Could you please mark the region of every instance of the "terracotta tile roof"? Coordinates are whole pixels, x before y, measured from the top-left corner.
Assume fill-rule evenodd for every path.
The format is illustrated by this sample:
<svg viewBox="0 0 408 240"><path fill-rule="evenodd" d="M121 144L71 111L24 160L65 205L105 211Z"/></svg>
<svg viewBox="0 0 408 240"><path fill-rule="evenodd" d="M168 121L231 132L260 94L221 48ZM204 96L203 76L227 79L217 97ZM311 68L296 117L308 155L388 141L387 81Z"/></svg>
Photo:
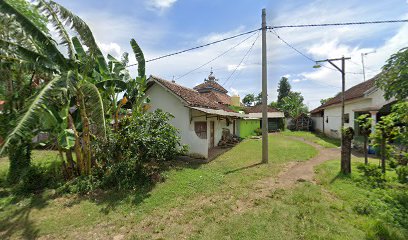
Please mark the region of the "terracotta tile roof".
<svg viewBox="0 0 408 240"><path fill-rule="evenodd" d="M228 93L228 91L219 84L217 82L213 81L207 81L205 82L200 84L194 87L193 89L198 91L201 92L207 90L209 90L214 89L219 91L223 93Z"/></svg>
<svg viewBox="0 0 408 240"><path fill-rule="evenodd" d="M199 93L203 96L207 97L209 99L221 104L224 104L231 105L231 98L227 94L213 91L209 91L211 92L207 92Z"/></svg>
<svg viewBox="0 0 408 240"><path fill-rule="evenodd" d="M354 99L363 97L365 92L374 87L375 85L375 81L379 75L374 76L376 77L371 78L371 79L356 85L352 87L345 91L345 101L348 101ZM315 113L320 111L329 106L336 104L341 103L342 97L341 99L341 94L337 94L337 95L328 101L326 103L311 111L311 113Z"/></svg>
<svg viewBox="0 0 408 240"><path fill-rule="evenodd" d="M202 95L197 91L180 85L160 78L155 76L150 76L149 80L150 79L156 81L172 92L185 101L188 105L189 106L196 107L200 107L216 109L220 109L225 110L229 108L227 107L226 107L221 104L219 104L215 101L213 101L206 97Z"/></svg>
<svg viewBox="0 0 408 240"><path fill-rule="evenodd" d="M262 105L257 105L250 107L246 107L244 110L245 113L262 113ZM273 108L268 106L268 112L280 112L277 109Z"/></svg>

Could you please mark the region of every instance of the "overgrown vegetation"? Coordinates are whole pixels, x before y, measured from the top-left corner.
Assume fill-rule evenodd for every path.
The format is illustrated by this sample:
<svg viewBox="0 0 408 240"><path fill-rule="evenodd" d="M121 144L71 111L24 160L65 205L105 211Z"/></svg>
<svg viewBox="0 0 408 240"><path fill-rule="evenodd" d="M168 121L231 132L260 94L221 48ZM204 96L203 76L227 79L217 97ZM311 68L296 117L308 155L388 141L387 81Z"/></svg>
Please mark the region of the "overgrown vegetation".
<svg viewBox="0 0 408 240"><path fill-rule="evenodd" d="M364 159L353 159L353 167L357 167L358 171L353 171L349 176L338 175L338 161L333 161L327 162L318 168L318 178L322 185L334 194L339 199L348 203L345 207L345 211L359 216L348 218L351 224L364 231L366 239L406 239L408 236L408 204L408 185L399 183L393 169L388 169L386 175L382 174L382 170L378 166L375 160L370 160L368 165L363 164Z"/></svg>

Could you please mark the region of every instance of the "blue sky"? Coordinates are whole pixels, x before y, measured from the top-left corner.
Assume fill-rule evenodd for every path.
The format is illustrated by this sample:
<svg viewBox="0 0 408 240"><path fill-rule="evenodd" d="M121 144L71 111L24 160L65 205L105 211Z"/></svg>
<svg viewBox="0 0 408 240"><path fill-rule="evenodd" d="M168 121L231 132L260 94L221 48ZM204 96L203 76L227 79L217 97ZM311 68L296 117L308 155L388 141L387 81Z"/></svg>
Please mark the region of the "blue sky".
<svg viewBox="0 0 408 240"><path fill-rule="evenodd" d="M56 0L87 21L90 26L102 50L115 56L119 56L124 52L130 52L129 40L134 37L145 52L146 59L152 58L258 28L261 23L261 8L267 8L267 25L277 25L403 19L408 19L408 0L380 0L306 1L302 0L292 1L258 1L250 0L228 1L182 0L89 0L84 1L72 0ZM390 55L403 47L408 46L408 23L374 25L297 29L276 29L279 36L313 59L337 58L343 55L352 57L345 65L348 72L362 73L361 53L377 51L365 57L367 79L375 75ZM180 78L184 74L218 56L249 36L244 36L236 39L147 64L147 73L159 76L169 80L176 79L177 83L190 87L200 83L208 76L211 66L218 81L232 93L237 93L242 97L248 93L259 93L261 88L261 38L256 34L215 61L192 73ZM286 46L272 33L267 34L268 53L268 97L270 102L276 100L277 83L282 76L288 77L294 91L300 91L310 109L319 106L319 99L334 96L341 88L341 74L328 68L312 69L313 63ZM363 74L346 74L346 89L363 81ZM240 67L232 75L233 71L242 60ZM252 50L243 58L254 43ZM136 68L130 69L135 74Z"/></svg>

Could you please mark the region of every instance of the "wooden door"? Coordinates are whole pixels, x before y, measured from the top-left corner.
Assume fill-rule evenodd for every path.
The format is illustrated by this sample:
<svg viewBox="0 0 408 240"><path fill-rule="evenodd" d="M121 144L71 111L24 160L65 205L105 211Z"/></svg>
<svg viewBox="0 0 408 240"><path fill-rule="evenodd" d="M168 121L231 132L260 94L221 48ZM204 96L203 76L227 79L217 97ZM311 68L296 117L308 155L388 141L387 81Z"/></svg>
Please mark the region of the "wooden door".
<svg viewBox="0 0 408 240"><path fill-rule="evenodd" d="M210 121L210 148L211 148L215 146L215 142L214 131L215 133L214 125L214 121Z"/></svg>

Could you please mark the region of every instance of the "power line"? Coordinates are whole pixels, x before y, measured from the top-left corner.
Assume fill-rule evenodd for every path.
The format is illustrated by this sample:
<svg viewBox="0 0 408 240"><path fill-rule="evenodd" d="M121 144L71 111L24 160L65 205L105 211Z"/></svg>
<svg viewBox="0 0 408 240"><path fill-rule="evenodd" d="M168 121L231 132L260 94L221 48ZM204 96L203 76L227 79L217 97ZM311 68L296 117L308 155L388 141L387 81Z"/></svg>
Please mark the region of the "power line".
<svg viewBox="0 0 408 240"><path fill-rule="evenodd" d="M377 21L355 22L334 23L316 24L310 24L288 25L267 26L267 29L291 28L317 27L341 26L350 25L357 25L372 24L395 23L399 23L408 22L408 19L404 19L400 20L391 20ZM176 52L160 56L152 59L146 60L146 63L154 61L168 57L176 55L190 51L205 47L225 41L232 39L258 31L262 29L263 28L259 28L246 32L242 33L229 37L219 40L205 44L190 48ZM136 66L137 64L136 62L135 64L131 64L126 67Z"/></svg>
<svg viewBox="0 0 408 240"><path fill-rule="evenodd" d="M237 44L222 53L209 61L190 71L184 74L177 78L175 79L178 80L191 73L205 66L219 58L226 54L240 45L245 42L249 39L256 34L256 32L254 33Z"/></svg>
<svg viewBox="0 0 408 240"><path fill-rule="evenodd" d="M279 35L274 29L270 29L271 34L272 33L280 40L289 47L307 59L315 63L317 61L315 60L309 56L305 54L290 44L282 38ZM337 71L336 69L329 67L323 64L321 66L331 70ZM347 72L345 73L352 74L361 74L363 73L353 72Z"/></svg>
<svg viewBox="0 0 408 240"><path fill-rule="evenodd" d="M408 22L408 19L403 19L401 20L392 20L372 21L352 22L335 23L331 23L313 24L309 24L289 25L284 25L272 26L268 26L267 29L271 29L288 28L295 28L314 27L322 27L337 26L356 25L376 24L393 23L399 23Z"/></svg>
<svg viewBox="0 0 408 240"><path fill-rule="evenodd" d="M246 57L251 51L253 47L258 39L260 35L258 31L258 34L256 38L248 50L243 57L239 63L233 71L222 85L222 86L226 86L225 85L231 78L236 71L240 66Z"/></svg>
<svg viewBox="0 0 408 240"><path fill-rule="evenodd" d="M225 38L215 41L205 44L194 47L176 52L172 53L157 57L152 59L146 60L146 63L149 62L155 61L160 59L176 55L190 51L198 49L212 45L229 40L245 35L253 33L260 30L260 28L253 30L242 33L229 37ZM129 67L134 66L138 64L136 62L135 64L131 64L126 67Z"/></svg>

